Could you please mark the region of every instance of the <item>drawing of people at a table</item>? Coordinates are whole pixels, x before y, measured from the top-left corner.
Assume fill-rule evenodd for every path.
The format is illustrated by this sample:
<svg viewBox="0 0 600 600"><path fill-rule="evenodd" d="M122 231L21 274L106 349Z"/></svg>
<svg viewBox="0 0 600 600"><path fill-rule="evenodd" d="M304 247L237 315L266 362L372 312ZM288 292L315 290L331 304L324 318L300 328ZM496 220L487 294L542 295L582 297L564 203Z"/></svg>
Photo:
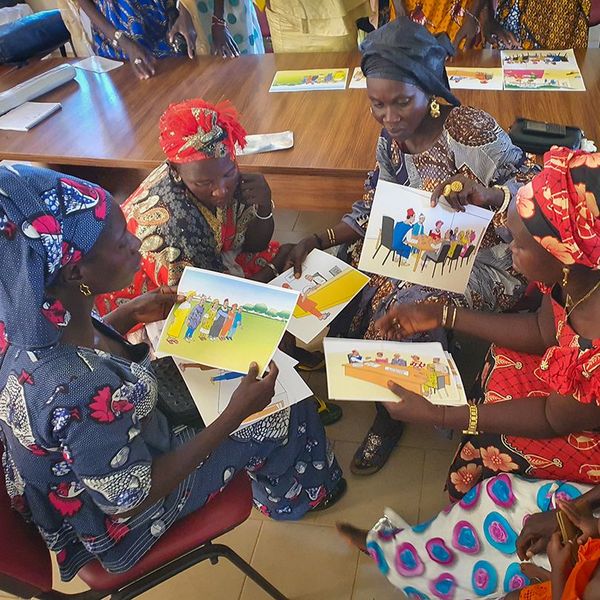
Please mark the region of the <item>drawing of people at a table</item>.
<svg viewBox="0 0 600 600"><path fill-rule="evenodd" d="M394 229L392 245L393 249L399 257L400 266L408 264L408 260L412 252L413 248L408 244L409 234L412 234L413 225L415 224L415 212L412 208L408 208L405 220L395 224Z"/></svg>

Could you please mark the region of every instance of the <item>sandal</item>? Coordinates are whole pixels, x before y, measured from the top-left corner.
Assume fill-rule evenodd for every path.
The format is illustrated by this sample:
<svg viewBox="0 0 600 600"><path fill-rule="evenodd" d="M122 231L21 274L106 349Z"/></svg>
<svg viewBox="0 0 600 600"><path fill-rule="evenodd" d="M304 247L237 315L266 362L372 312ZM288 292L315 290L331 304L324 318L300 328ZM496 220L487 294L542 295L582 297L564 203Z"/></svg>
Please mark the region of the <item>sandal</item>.
<svg viewBox="0 0 600 600"><path fill-rule="evenodd" d="M323 352L311 352L302 348L296 347L293 353L293 357L300 363L297 366L298 370L306 372L312 372L322 370L325 365L325 360Z"/></svg>
<svg viewBox="0 0 600 600"><path fill-rule="evenodd" d="M310 512L316 512L320 511L325 510L331 507L341 499L347 490L347 481L342 477L337 483L331 492L325 497L323 501L316 506L310 509Z"/></svg>
<svg viewBox="0 0 600 600"><path fill-rule="evenodd" d="M333 424L340 420L343 414L342 408L336 404L324 401L314 395L313 398L317 406L317 411L323 426L328 426Z"/></svg>
<svg viewBox="0 0 600 600"><path fill-rule="evenodd" d="M354 455L350 467L351 472L356 475L371 475L377 472L385 465L398 441L401 437L404 427L402 426L399 431L392 436L385 436L375 433L371 427L366 436Z"/></svg>

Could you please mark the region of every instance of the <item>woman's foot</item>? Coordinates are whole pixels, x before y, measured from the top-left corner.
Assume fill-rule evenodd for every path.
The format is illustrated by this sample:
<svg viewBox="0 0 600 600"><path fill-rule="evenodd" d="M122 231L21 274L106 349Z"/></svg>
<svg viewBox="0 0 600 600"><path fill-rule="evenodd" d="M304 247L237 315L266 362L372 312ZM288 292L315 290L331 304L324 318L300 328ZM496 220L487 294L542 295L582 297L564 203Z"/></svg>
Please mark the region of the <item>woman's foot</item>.
<svg viewBox="0 0 600 600"><path fill-rule="evenodd" d="M317 411L323 426L328 426L333 424L340 420L343 414L343 412L340 406L336 404L324 401L315 395L313 397L317 407Z"/></svg>
<svg viewBox="0 0 600 600"><path fill-rule="evenodd" d="M366 530L360 529L348 523L341 523L336 523L336 528L339 534L351 545L357 548L362 552L368 554L367 547L366 548L368 531Z"/></svg>
<svg viewBox="0 0 600 600"><path fill-rule="evenodd" d="M350 467L351 472L356 475L371 475L377 472L385 465L391 454L401 437L404 429L404 424L396 421L396 426L393 433L389 432L385 434L378 433L373 425L370 429L354 455Z"/></svg>
<svg viewBox="0 0 600 600"><path fill-rule="evenodd" d="M347 481L342 477L337 483L331 492L316 506L310 509L310 512L316 512L324 510L330 508L341 499L347 490Z"/></svg>

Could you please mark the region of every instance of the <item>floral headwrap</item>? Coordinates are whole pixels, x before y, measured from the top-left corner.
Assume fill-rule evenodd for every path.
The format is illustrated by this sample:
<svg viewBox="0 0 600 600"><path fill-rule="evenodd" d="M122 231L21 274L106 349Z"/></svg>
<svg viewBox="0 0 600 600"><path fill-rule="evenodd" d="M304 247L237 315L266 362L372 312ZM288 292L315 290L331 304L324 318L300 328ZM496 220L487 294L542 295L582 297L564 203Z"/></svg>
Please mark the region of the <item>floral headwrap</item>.
<svg viewBox="0 0 600 600"><path fill-rule="evenodd" d="M565 148L553 147L544 157L544 169L518 192L516 203L517 210L528 230L538 243L565 265L580 264L595 270L600 269L600 213L599 209L600 189L600 153L591 154Z"/></svg>
<svg viewBox="0 0 600 600"><path fill-rule="evenodd" d="M220 158L228 156L235 161L237 144L242 148L246 145L246 132L240 123L237 112L228 100L216 105L212 105L200 99L191 99L180 103L170 105L160 118L160 144L169 161L175 163L186 163L211 158Z"/></svg>
<svg viewBox="0 0 600 600"><path fill-rule="evenodd" d="M62 266L81 260L93 247L103 230L110 210L110 195L103 189L76 178L66 176L50 170L20 165L12 167L0 167L0 253L4 264L0 272L0 356L4 355L9 345L29 350L52 346L59 341L61 328L68 324L70 316L59 301L47 296L46 290L55 280Z"/></svg>

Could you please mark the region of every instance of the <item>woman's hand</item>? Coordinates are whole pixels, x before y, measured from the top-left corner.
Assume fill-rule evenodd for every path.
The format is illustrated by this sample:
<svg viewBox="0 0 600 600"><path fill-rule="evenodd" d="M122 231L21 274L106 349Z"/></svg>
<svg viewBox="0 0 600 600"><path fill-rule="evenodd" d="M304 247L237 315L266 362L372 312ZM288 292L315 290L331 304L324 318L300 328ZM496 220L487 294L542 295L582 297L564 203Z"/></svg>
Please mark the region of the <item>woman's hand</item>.
<svg viewBox="0 0 600 600"><path fill-rule="evenodd" d="M444 303L442 302L424 302L417 304L396 304L382 317L376 322L375 326L384 337L389 340L400 340L420 332L429 331L441 327Z"/></svg>
<svg viewBox="0 0 600 600"><path fill-rule="evenodd" d="M392 418L399 421L430 424L441 424L443 407L431 403L425 397L404 388L392 381L388 381L388 388L399 398L399 402L385 402L384 406Z"/></svg>
<svg viewBox="0 0 600 600"><path fill-rule="evenodd" d="M514 34L504 29L495 18L487 18L482 23L482 35L484 43L490 43L495 48L516 49L520 48L520 44Z"/></svg>
<svg viewBox="0 0 600 600"><path fill-rule="evenodd" d="M124 34L119 41L119 45L128 58L138 78L143 79L147 79L155 75L155 66L156 62L153 56L147 50L137 43L129 38Z"/></svg>
<svg viewBox="0 0 600 600"><path fill-rule="evenodd" d="M131 317L136 323L152 323L166 319L170 311L175 304L185 301L185 296L178 294L176 286L161 286L155 290L145 293L132 300L125 305L129 309Z"/></svg>
<svg viewBox="0 0 600 600"><path fill-rule="evenodd" d="M232 395L229 403L223 414L230 416L236 423L241 424L245 419L254 414L263 410L271 401L273 397L275 388L275 384L279 371L274 362L269 363L269 372L261 380L257 379L259 372L257 363L252 362L248 372Z"/></svg>
<svg viewBox="0 0 600 600"><path fill-rule="evenodd" d="M244 204L250 205L254 205L259 209L263 209L270 212L272 208L271 199L271 190L264 176L258 173L247 173L241 175L239 186L241 195L241 199Z"/></svg>
<svg viewBox="0 0 600 600"><path fill-rule="evenodd" d="M558 507L564 512L567 517L582 533L577 540L578 544L582 545L591 538L597 538L599 535L599 521L593 516L593 512L590 508L588 503L584 500L567 502L565 501L558 501Z"/></svg>
<svg viewBox="0 0 600 600"><path fill-rule="evenodd" d="M301 277L302 273L302 266L306 258L310 252L318 247L316 237L313 235L302 240L295 245L288 255L284 270L294 267L294 274L297 279Z"/></svg>
<svg viewBox="0 0 600 600"><path fill-rule="evenodd" d="M212 54L218 56L225 58L231 58L239 56L240 54L239 48L225 24L219 23L213 23L212 28L212 33L213 47Z"/></svg>
<svg viewBox="0 0 600 600"><path fill-rule="evenodd" d="M572 542L563 545L560 532L556 531L552 536L549 542L546 550L551 567L552 581L565 582L573 567L572 561L571 546Z"/></svg>
<svg viewBox="0 0 600 600"><path fill-rule="evenodd" d="M558 525L556 517L556 511L548 511L534 514L528 517L517 540L517 554L521 560L528 560L535 555L544 552L554 532L557 531Z"/></svg>
<svg viewBox="0 0 600 600"><path fill-rule="evenodd" d="M467 12L464 17L463 22L454 39L453 44L456 50L458 51L464 40L464 45L462 50L473 48L477 41L478 36L481 30L479 21L472 15Z"/></svg>
<svg viewBox="0 0 600 600"><path fill-rule="evenodd" d="M454 210L464 212L466 206L470 204L481 207L487 208L491 206L500 207L504 199L504 194L501 189L493 188L489 188L462 175L456 175L439 184L434 190L431 197L431 206L435 207L438 203L441 196L445 198L448 203Z"/></svg>
<svg viewBox="0 0 600 600"><path fill-rule="evenodd" d="M190 59L194 59L196 44L197 34L191 17L188 11L181 5L179 7L179 15L168 33L168 40L171 45L175 45L175 37L178 33L184 38L187 46L187 52Z"/></svg>
<svg viewBox="0 0 600 600"><path fill-rule="evenodd" d="M295 244L283 244L280 248L276 256L272 259L272 263L281 274L285 269L286 265L288 261L288 257L295 247Z"/></svg>

